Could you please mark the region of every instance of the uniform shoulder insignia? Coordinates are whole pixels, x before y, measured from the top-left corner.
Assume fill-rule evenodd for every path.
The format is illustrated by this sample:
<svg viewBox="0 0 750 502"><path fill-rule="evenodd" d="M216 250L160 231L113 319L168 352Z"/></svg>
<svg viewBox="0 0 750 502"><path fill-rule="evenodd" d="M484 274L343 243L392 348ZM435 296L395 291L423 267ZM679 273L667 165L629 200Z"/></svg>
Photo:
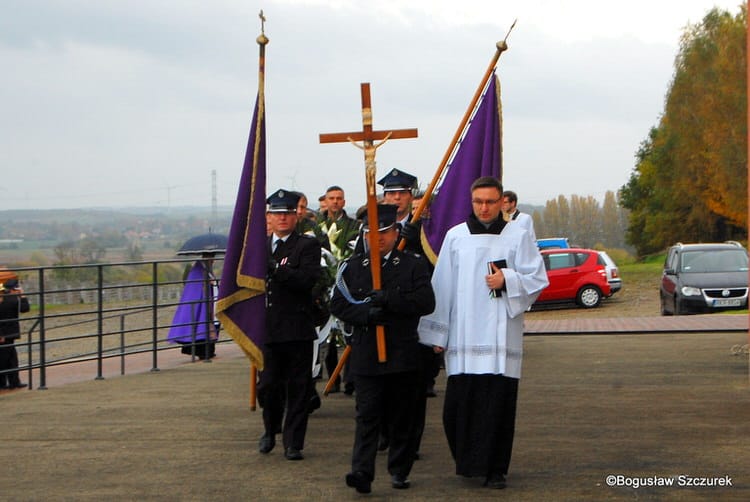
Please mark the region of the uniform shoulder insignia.
<svg viewBox="0 0 750 502"><path fill-rule="evenodd" d="M402 253L410 256L419 258L423 255L421 255L413 251L404 249L402 252Z"/></svg>
<svg viewBox="0 0 750 502"><path fill-rule="evenodd" d="M314 234L308 233L304 233L300 235L302 237L310 239L315 239L315 238Z"/></svg>

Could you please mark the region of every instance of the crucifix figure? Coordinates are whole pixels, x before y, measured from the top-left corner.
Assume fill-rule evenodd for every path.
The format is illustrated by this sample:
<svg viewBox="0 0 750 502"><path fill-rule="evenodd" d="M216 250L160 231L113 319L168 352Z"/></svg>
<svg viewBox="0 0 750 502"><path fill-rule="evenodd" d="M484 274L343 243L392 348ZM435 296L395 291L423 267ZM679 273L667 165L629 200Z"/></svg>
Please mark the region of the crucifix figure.
<svg viewBox="0 0 750 502"><path fill-rule="evenodd" d="M381 285L380 266L381 261L378 246L377 218L376 173L375 153L377 149L390 139L416 138L418 134L417 128L386 131L373 131L371 100L369 83L361 83L362 122L363 126L362 131L354 132L319 134L320 143L350 142L364 151L365 165L365 173L367 188L367 203L368 225L371 230L368 236L373 289L380 289ZM377 326L378 358L380 362L386 362L385 336L383 326ZM346 357L342 356L339 366L345 361ZM356 142L362 141L361 145ZM375 141L380 141L376 145Z"/></svg>

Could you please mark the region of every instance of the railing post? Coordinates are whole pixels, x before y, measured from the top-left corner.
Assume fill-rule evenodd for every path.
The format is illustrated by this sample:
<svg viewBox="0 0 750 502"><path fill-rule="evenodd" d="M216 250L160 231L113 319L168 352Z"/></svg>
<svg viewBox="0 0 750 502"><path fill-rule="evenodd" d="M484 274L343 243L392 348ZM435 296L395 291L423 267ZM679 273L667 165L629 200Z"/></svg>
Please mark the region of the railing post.
<svg viewBox="0 0 750 502"><path fill-rule="evenodd" d="M103 266L100 264L97 265L97 344L97 373L96 380L100 380L104 379L103 374Z"/></svg>
<svg viewBox="0 0 750 502"><path fill-rule="evenodd" d="M157 355L158 353L158 267L158 263L154 260L152 268L152 367L151 372L159 372Z"/></svg>
<svg viewBox="0 0 750 502"><path fill-rule="evenodd" d="M124 333L125 325L125 315L121 313L120 318L120 358L121 362L120 366L121 366L120 370L121 375L125 375L125 337Z"/></svg>
<svg viewBox="0 0 750 502"><path fill-rule="evenodd" d="M39 373L40 381L38 389L42 390L46 390L46 342L45 319L45 304L46 300L45 296L44 267L41 267L38 272L39 302L39 327L40 331L39 342Z"/></svg>
<svg viewBox="0 0 750 502"><path fill-rule="evenodd" d="M33 327L28 333L26 342L23 344L26 346L27 364L27 374L28 388L29 390L33 389L33 349L32 351L33 343L32 337L33 333Z"/></svg>
<svg viewBox="0 0 750 502"><path fill-rule="evenodd" d="M23 344L26 346L27 366L28 369L27 374L28 388L29 390L33 389L33 340L32 338L34 330L38 324L38 319L37 321L28 332L26 342ZM30 299L29 301L30 305L32 303ZM22 332L19 328L19 334ZM20 324L20 318L19 321Z"/></svg>
<svg viewBox="0 0 750 502"><path fill-rule="evenodd" d="M211 265L211 261L207 260L203 260L204 270L204 283L205 303L204 307L205 315L205 328L204 351L204 363L212 363L210 355L212 329L213 327L212 305L213 299L213 287L211 283L211 274L209 268Z"/></svg>
<svg viewBox="0 0 750 502"><path fill-rule="evenodd" d="M195 362L197 346L196 348L196 342L198 325L199 321L195 313L196 309L196 304L192 303L190 305L191 313L190 317L191 327L191 362Z"/></svg>

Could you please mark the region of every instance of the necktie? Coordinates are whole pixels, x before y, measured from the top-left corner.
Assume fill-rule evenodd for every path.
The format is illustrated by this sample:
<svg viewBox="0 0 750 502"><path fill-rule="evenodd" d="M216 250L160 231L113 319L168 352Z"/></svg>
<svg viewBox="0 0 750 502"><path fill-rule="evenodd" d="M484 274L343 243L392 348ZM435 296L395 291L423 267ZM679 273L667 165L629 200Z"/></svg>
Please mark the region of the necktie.
<svg viewBox="0 0 750 502"><path fill-rule="evenodd" d="M273 248L272 253L274 257L278 256L280 254L282 247L283 249L284 241L281 239L277 239L273 244Z"/></svg>

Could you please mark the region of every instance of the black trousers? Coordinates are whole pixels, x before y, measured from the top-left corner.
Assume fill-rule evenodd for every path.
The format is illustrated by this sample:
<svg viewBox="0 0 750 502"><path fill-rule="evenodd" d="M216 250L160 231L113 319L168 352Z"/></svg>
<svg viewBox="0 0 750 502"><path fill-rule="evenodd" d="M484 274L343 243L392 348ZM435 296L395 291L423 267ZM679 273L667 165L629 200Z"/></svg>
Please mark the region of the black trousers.
<svg viewBox="0 0 750 502"><path fill-rule="evenodd" d="M388 455L388 472L393 475L408 476L414 463L416 450L415 427L416 404L420 386L417 371L374 376L353 375L356 388L356 422L355 437L352 458L352 471L363 471L370 479L374 479L379 434L381 427L385 429L390 440Z"/></svg>
<svg viewBox="0 0 750 502"><path fill-rule="evenodd" d="M19 373L17 369L19 364L17 352L14 343L14 339L10 339L6 338L4 342L0 344L0 371L4 371L0 375L0 386L12 386L20 384L20 380ZM7 370L16 370L12 371L7 372Z"/></svg>
<svg viewBox="0 0 750 502"><path fill-rule="evenodd" d="M273 434L283 431L283 444L285 449L291 447L303 450L308 418L308 403L313 390L312 370L313 340L280 343L266 345L264 352L264 369L261 373L258 388L258 399L263 409L263 419L266 433Z"/></svg>

